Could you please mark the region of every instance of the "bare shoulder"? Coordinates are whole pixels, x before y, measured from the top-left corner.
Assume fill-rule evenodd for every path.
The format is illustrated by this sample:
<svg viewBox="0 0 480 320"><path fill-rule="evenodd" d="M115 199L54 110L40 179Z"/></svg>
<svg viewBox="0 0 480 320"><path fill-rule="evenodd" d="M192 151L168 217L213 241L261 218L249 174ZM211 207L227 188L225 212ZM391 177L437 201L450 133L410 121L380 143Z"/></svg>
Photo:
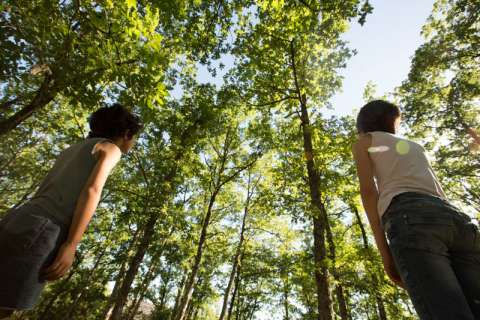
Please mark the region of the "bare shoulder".
<svg viewBox="0 0 480 320"><path fill-rule="evenodd" d="M372 138L370 134L366 133L367 134L363 134L359 135L358 139L352 144L352 151L355 153L361 151L366 151L371 146L372 142Z"/></svg>
<svg viewBox="0 0 480 320"><path fill-rule="evenodd" d="M103 142L98 142L94 147L92 151L92 154L97 157L104 157L116 159L120 159L122 153L121 152L120 148L115 144L109 141L101 141Z"/></svg>

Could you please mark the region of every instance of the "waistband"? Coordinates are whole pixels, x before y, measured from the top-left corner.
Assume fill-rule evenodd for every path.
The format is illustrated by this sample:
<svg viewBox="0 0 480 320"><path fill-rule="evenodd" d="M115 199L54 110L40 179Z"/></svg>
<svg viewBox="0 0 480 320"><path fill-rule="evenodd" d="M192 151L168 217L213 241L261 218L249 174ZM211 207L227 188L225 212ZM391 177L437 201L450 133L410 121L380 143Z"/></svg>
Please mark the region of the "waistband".
<svg viewBox="0 0 480 320"><path fill-rule="evenodd" d="M30 210L36 214L41 216L47 218L57 225L63 229L68 230L70 227L70 223L62 220L59 217L36 205L31 203L27 203L18 208L19 209L26 210Z"/></svg>
<svg viewBox="0 0 480 320"><path fill-rule="evenodd" d="M415 192L405 192L395 196L392 200L389 206L381 218L381 223L383 227L387 220L394 216L396 212L400 212L397 209L400 207L412 205L412 202L417 201L425 201L419 205L423 207L428 206L442 207L455 216L465 219L471 220L471 217L464 213L458 208L445 199L434 195Z"/></svg>

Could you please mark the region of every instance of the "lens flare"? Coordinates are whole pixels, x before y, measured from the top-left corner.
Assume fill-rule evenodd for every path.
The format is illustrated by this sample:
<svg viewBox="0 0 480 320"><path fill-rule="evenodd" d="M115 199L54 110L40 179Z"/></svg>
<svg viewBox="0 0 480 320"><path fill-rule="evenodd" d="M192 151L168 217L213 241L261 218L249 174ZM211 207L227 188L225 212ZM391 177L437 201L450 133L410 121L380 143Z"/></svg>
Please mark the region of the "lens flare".
<svg viewBox="0 0 480 320"><path fill-rule="evenodd" d="M396 143L396 149L397 153L401 155L405 155L409 153L410 149L410 144L406 141L402 140Z"/></svg>
<svg viewBox="0 0 480 320"><path fill-rule="evenodd" d="M387 146L379 146L375 147L372 147L368 148L368 152L370 153L374 153L385 152L389 150L390 148Z"/></svg>

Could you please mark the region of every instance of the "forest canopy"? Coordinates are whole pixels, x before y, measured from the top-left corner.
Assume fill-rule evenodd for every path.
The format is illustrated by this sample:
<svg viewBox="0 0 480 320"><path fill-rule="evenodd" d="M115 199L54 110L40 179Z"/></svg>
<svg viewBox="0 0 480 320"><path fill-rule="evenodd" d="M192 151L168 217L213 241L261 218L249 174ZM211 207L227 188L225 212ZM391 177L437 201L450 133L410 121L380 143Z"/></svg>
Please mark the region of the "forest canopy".
<svg viewBox="0 0 480 320"><path fill-rule="evenodd" d="M63 148L88 136L87 116L99 107L119 102L143 118L144 128L133 151L124 157L104 188L101 203L80 246L73 267L62 279L47 286L36 309L17 315L18 319L46 320L65 319L165 319L176 320L319 319L417 319L406 292L387 279L361 204L351 146L357 138L354 115L336 115L330 98L342 88L342 74L355 50L341 37L354 24L367 24L376 10L368 0L254 0L182 0L154 1L138 0L74 1L4 0L0 6L0 214L29 200ZM412 57L410 73L400 86L391 92L388 98L402 106L403 131L411 138L424 144L448 196L476 220L480 212L480 154L475 140L480 129L480 73L479 2L471 0L437 0L422 30L423 42ZM198 75L201 68L207 69L219 81L200 81ZM364 99L355 108L376 97L366 87Z"/></svg>

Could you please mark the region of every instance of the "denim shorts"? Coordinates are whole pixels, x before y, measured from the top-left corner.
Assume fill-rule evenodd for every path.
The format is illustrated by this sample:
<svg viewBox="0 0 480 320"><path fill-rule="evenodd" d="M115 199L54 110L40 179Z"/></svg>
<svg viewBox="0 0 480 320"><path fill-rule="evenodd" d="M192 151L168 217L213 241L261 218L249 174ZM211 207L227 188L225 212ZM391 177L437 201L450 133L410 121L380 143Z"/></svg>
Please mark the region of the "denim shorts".
<svg viewBox="0 0 480 320"><path fill-rule="evenodd" d="M396 196L382 217L382 223L396 267L405 285L420 318L424 320L437 319L447 320L456 319L480 319L480 235L478 227L472 221L470 217L445 200L437 197L419 193L407 192Z"/></svg>
<svg viewBox="0 0 480 320"><path fill-rule="evenodd" d="M67 228L48 217L37 212L33 207L24 206L10 211L0 220L0 309L23 310L33 309L45 284L41 271L53 261L60 245L64 242L67 232Z"/></svg>

